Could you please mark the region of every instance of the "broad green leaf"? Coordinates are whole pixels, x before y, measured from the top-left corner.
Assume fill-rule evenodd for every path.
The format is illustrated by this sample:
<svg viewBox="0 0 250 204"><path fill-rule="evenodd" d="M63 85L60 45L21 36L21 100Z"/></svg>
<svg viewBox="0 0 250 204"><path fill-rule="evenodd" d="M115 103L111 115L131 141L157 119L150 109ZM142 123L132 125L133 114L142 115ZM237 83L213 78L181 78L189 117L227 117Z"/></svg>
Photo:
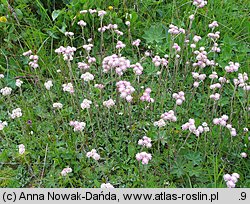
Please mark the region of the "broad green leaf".
<svg viewBox="0 0 250 204"><path fill-rule="evenodd" d="M52 13L52 20L55 21L57 17L61 14L61 10L54 10Z"/></svg>
<svg viewBox="0 0 250 204"><path fill-rule="evenodd" d="M162 43L163 39L167 38L166 37L166 35L164 33L163 27L160 25L156 25L152 26L147 30L145 32L143 36L142 36L147 42L147 43L151 44L156 43Z"/></svg>

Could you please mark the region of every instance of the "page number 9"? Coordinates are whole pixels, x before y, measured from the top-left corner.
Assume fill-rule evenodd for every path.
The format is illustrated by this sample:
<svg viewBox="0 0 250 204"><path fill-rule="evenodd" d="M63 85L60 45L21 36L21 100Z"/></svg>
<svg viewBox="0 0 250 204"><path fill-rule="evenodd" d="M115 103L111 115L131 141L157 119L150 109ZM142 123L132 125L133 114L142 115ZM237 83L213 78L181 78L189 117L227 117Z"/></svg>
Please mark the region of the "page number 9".
<svg viewBox="0 0 250 204"><path fill-rule="evenodd" d="M246 200L246 192L241 192L241 198L238 200Z"/></svg>

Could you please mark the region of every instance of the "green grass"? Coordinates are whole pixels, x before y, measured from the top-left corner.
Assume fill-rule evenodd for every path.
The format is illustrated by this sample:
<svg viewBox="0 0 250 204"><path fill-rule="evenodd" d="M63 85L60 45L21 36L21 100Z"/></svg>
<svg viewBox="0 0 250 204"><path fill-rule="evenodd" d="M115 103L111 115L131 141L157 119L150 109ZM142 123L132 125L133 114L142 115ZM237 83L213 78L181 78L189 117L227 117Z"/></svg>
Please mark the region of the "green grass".
<svg viewBox="0 0 250 204"><path fill-rule="evenodd" d="M74 0L54 5L46 1L19 0L10 4L15 10L16 20L8 9L6 0L0 0L0 16L7 16L7 22L0 24L0 74L4 74L5 78L0 80L0 89L7 86L13 89L10 97L0 95L0 120L9 123L0 133L0 187L100 187L101 183L109 182L116 187L191 187L195 188L202 187L220 188L227 187L223 179L223 174L236 172L241 175L236 187L250 187L249 179L250 167L249 157L241 158L240 153L245 152L249 155L249 132L244 134L243 127L249 127L249 93L238 87L234 94L233 78L237 78L238 73L249 72L249 0L237 1L230 0L224 1L211 0L204 8L198 10L189 36L199 35L203 38L197 45L197 49L203 45L208 51L212 43L206 36L211 31L207 25L214 20L218 21L219 26L215 31L220 31L219 46L222 52L218 54L209 53L208 58L216 61L218 66L198 70L189 65L185 66L186 61L194 62L195 58L190 49L184 50L183 36L178 36L175 40L182 48L180 59L175 62L174 53L170 48L173 42L167 31L171 23L188 30L189 17L196 8L187 0L175 1L102 1ZM150 57L141 62L144 69L139 81L130 68L121 76L116 76L113 72L103 73L101 64L100 41L101 35L97 30L100 26L100 18L80 15L79 10L94 8L107 10L110 5L115 8L104 17L103 26L115 22L125 34L118 39L126 44L126 48L121 51L122 55L130 60L132 65L141 60L137 50L131 46L125 21L130 20L133 41L138 38L142 40L140 47L140 55L150 49L154 55L163 57L166 53L170 56L168 70L155 67ZM97 63L89 70L96 78L88 84L79 79L82 73L77 67L77 62L86 61L86 52L81 48L83 44L81 28L76 23L81 19L86 20L85 38L94 37L94 47L90 55L97 58ZM221 98L214 106L209 96L212 92L209 88L211 81L208 76L214 70L221 76L225 76L224 67L231 61L240 63L239 72L225 75L230 81L221 89ZM74 59L71 64L73 70L75 94L71 95L62 91L62 84L70 82L69 65L53 51L61 46L73 46L77 48ZM135 89L132 104L119 97L115 84L119 80L128 80ZM196 127L207 121L210 128L209 132L197 136L181 129L182 124L188 122L189 118L195 119ZM213 118L220 117L226 113L232 121L232 125L237 131L237 136L232 138L227 128L213 125ZM161 114L170 110L175 110L178 122L168 122L165 127L158 129L152 124L160 119ZM112 43L112 36L109 31L104 33L104 43L102 56L106 57L116 52ZM30 49L39 56L39 68L35 70L29 67L27 58L21 54ZM152 159L148 165L143 165L135 160L135 154L144 151L152 154ZM194 81L191 72L205 73L207 77L196 90L192 85ZM71 119L86 122L86 127L82 133L73 131L69 123ZM176 106L171 94L184 90L186 99L181 106ZM151 104L138 100L148 86L152 89L151 97L156 101ZM145 135L153 140L151 149L142 148L136 143ZM99 161L87 158L85 154L94 147L101 156ZM22 109L23 116L13 120L9 116L12 110L18 107ZM88 112L79 106L85 97L93 102ZM105 108L102 103L110 98L116 100L116 106L110 109ZM74 171L63 177L59 174L67 165ZM23 156L18 154L18 144L24 144L27 150ZM75 32L75 37L72 41L64 36L65 31ZM49 92L43 85L49 79L53 81L53 86ZM56 102L63 103L63 108L59 111L53 109L52 104ZM24 82L20 91L14 84L18 77ZM93 86L97 83L105 84L103 92ZM61 11L54 21L52 17L54 8ZM132 19L126 19L126 13L131 14ZM91 30L94 22L95 30ZM56 73L59 68L62 73ZM26 123L31 120L31 124Z"/></svg>

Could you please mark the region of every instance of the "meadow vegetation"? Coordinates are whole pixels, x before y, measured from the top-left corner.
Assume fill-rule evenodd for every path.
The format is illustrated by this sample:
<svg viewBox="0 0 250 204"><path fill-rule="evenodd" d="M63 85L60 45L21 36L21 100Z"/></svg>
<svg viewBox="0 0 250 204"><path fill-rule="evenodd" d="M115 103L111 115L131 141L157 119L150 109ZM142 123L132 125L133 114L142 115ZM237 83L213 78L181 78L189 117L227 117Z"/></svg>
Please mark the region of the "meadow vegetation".
<svg viewBox="0 0 250 204"><path fill-rule="evenodd" d="M122 0L107 1L73 0L54 1L40 0L20 0L14 1L0 0L0 187L28 187L137 188L190 188L217 188L250 187L250 142L249 127L250 99L249 94L250 86L248 78L249 73L249 13L250 3L246 0L211 0L207 2L202 0L172 0L146 0L140 1Z"/></svg>

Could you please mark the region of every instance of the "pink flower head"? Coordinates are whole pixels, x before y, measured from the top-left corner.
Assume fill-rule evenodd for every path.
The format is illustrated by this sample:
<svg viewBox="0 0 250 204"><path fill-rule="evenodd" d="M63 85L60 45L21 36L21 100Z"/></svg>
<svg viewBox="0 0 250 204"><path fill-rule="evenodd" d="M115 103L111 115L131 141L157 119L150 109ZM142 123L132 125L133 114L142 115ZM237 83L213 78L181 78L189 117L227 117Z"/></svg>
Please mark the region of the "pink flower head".
<svg viewBox="0 0 250 204"><path fill-rule="evenodd" d="M86 125L86 123L85 122L71 121L70 120L70 124L69 122L70 126L73 126L74 128L75 133L77 131L81 131L79 132L83 131Z"/></svg>
<svg viewBox="0 0 250 204"><path fill-rule="evenodd" d="M73 59L74 53L76 50L76 48L74 47L67 46L66 48L62 46L59 47L59 48L54 51L58 54L62 54L65 61L72 61Z"/></svg>
<svg viewBox="0 0 250 204"><path fill-rule="evenodd" d="M23 56L30 56L32 53L32 51L30 50L28 51L23 53Z"/></svg>
<svg viewBox="0 0 250 204"><path fill-rule="evenodd" d="M86 44L82 46L87 52L90 52L92 50L93 46L93 44L89 43L91 44Z"/></svg>
<svg viewBox="0 0 250 204"><path fill-rule="evenodd" d="M133 47L134 46L138 47L140 44L141 40L139 39L138 39L132 42Z"/></svg>
<svg viewBox="0 0 250 204"><path fill-rule="evenodd" d="M94 75L90 74L92 73L87 72L81 75L81 79L82 79L86 82L94 80Z"/></svg>
<svg viewBox="0 0 250 204"><path fill-rule="evenodd" d="M119 57L115 54L104 58L102 64L103 70L106 74L109 70L114 69L119 76L123 75L124 71L126 71L130 66L130 61L123 57Z"/></svg>
<svg viewBox="0 0 250 204"><path fill-rule="evenodd" d="M199 36L195 35L193 38L193 40L195 43L199 42L202 38Z"/></svg>
<svg viewBox="0 0 250 204"><path fill-rule="evenodd" d="M62 176L66 176L67 174L72 172L72 169L69 167L65 168L64 168L61 173Z"/></svg>
<svg viewBox="0 0 250 204"><path fill-rule="evenodd" d="M21 155L25 153L25 146L22 144L21 144L17 147L19 147L19 154Z"/></svg>
<svg viewBox="0 0 250 204"><path fill-rule="evenodd" d="M63 89L64 92L68 92L72 94L73 92L74 94L74 88L72 84L73 83L66 83L68 84L64 84L62 85Z"/></svg>
<svg viewBox="0 0 250 204"><path fill-rule="evenodd" d="M214 28L219 26L217 22L218 21L213 21L210 25L209 23L209 28Z"/></svg>
<svg viewBox="0 0 250 204"><path fill-rule="evenodd" d="M224 181L226 181L226 184L228 188L235 188L236 184L238 181L238 180L240 177L238 173L232 173L234 174L229 175L231 174L225 174L223 177Z"/></svg>
<svg viewBox="0 0 250 204"><path fill-rule="evenodd" d="M130 65L131 69L132 67L134 72L136 75L141 75L143 70L143 68L141 64L139 63L134 64Z"/></svg>
<svg viewBox="0 0 250 204"><path fill-rule="evenodd" d="M115 105L115 103L113 99L109 99L109 100L103 102L103 105L108 108L110 108Z"/></svg>
<svg viewBox="0 0 250 204"><path fill-rule="evenodd" d="M185 96L183 95L185 95L183 91L178 92L180 93L175 93L171 96L175 99L176 99L176 103L177 105L181 105L183 102L184 100L185 102Z"/></svg>
<svg viewBox="0 0 250 204"><path fill-rule="evenodd" d="M91 104L92 104L92 101L88 100L89 99L84 99L82 103L81 104L81 108L84 109L89 109Z"/></svg>
<svg viewBox="0 0 250 204"><path fill-rule="evenodd" d="M100 89L100 90L104 88L104 85L102 84L95 84L94 87Z"/></svg>
<svg viewBox="0 0 250 204"><path fill-rule="evenodd" d="M116 45L117 50L118 49L121 49L125 47L126 45L120 41L118 41Z"/></svg>
<svg viewBox="0 0 250 204"><path fill-rule="evenodd" d="M193 0L193 5L197 7L198 8L203 8L206 4L207 6L207 1L203 0Z"/></svg>
<svg viewBox="0 0 250 204"><path fill-rule="evenodd" d="M115 187L111 184L109 183L102 183L101 186L101 188L109 188L107 189L111 188L111 189Z"/></svg>
<svg viewBox="0 0 250 204"><path fill-rule="evenodd" d="M154 101L154 99L150 97L151 89L150 88L146 88L143 94L140 98L141 101L146 101L150 103L150 102L153 103Z"/></svg>
<svg viewBox="0 0 250 204"><path fill-rule="evenodd" d="M83 69L86 70L90 68L90 66L84 62L78 62L78 67L79 69Z"/></svg>
<svg viewBox="0 0 250 204"><path fill-rule="evenodd" d="M175 115L173 110L169 110L171 111L166 112L160 116L162 117L161 118L165 120L166 121L176 122L177 121L177 117Z"/></svg>
<svg viewBox="0 0 250 204"><path fill-rule="evenodd" d="M175 52L180 52L181 48L180 47L177 43L173 43L175 44L171 47L177 51Z"/></svg>
<svg viewBox="0 0 250 204"><path fill-rule="evenodd" d="M142 161L143 166L144 165L148 164L149 160L153 159L152 158L151 154L144 152L140 152L142 153L137 153L136 156L136 160L138 161Z"/></svg>
<svg viewBox="0 0 250 204"><path fill-rule="evenodd" d="M132 96L131 96L134 91L135 91L134 87L131 86L130 82L124 81L120 81L116 83L116 86L119 93L120 91L120 96L121 98L125 98L128 102L131 102L133 98Z"/></svg>
<svg viewBox="0 0 250 204"><path fill-rule="evenodd" d="M90 150L92 151L86 153L86 155L88 158L92 158L97 161L100 159L100 156L95 149Z"/></svg>
<svg viewBox="0 0 250 204"><path fill-rule="evenodd" d="M176 35L181 33L185 34L185 30L183 28L179 28L176 26L172 24L170 24L168 32L173 35Z"/></svg>
<svg viewBox="0 0 250 204"><path fill-rule="evenodd" d="M151 138L144 136L142 140L141 138L138 142L138 145L144 146L148 148L152 147L151 140L152 142Z"/></svg>
<svg viewBox="0 0 250 204"><path fill-rule="evenodd" d="M242 158L246 158L247 157L247 153L243 152L240 154Z"/></svg>
<svg viewBox="0 0 250 204"><path fill-rule="evenodd" d="M85 21L81 20L77 23L77 24L82 27L85 27L87 25Z"/></svg>

